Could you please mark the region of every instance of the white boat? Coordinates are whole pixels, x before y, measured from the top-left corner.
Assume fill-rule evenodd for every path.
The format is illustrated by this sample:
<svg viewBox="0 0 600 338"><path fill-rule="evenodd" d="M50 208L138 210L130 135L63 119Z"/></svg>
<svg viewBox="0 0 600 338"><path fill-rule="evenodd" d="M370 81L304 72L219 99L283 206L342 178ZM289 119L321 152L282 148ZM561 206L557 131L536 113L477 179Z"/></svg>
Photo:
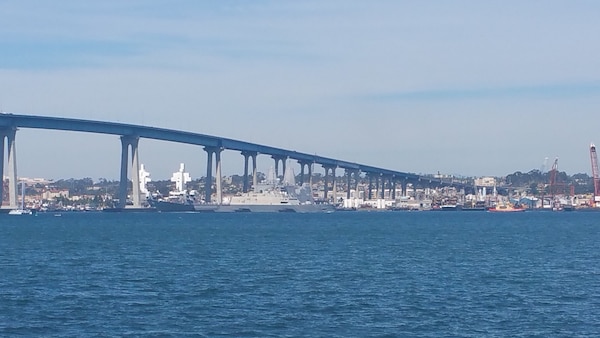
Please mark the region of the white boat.
<svg viewBox="0 0 600 338"><path fill-rule="evenodd" d="M9 211L8 214L11 215L31 215L32 213L32 211L28 209L24 209L18 208L20 209L14 209Z"/></svg>

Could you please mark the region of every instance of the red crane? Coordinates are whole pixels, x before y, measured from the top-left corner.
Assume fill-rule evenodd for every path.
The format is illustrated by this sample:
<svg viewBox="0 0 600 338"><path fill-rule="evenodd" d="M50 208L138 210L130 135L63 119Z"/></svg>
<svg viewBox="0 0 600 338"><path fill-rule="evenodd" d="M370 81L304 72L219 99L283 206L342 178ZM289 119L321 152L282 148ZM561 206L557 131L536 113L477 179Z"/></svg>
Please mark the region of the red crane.
<svg viewBox="0 0 600 338"><path fill-rule="evenodd" d="M599 196L600 198L600 177L598 167L598 163L596 149L594 144L592 143L590 147L590 155L592 167L592 174L594 186L594 203Z"/></svg>

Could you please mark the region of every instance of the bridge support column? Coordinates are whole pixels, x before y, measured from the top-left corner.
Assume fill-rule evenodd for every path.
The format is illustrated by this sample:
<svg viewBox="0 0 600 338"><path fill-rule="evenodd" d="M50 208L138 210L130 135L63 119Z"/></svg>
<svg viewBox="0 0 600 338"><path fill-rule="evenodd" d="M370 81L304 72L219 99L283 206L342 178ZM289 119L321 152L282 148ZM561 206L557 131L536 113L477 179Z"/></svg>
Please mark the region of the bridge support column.
<svg viewBox="0 0 600 338"><path fill-rule="evenodd" d="M403 197L406 197L407 195L407 189L408 181L405 179L404 178L401 182L401 193Z"/></svg>
<svg viewBox="0 0 600 338"><path fill-rule="evenodd" d="M279 170L279 161L283 162L282 163L282 167L283 171L281 175L282 177L285 176L286 167L286 163L287 157L283 156L279 156L273 155L272 158L275 162L275 174L276 178L279 178L280 177Z"/></svg>
<svg viewBox="0 0 600 338"><path fill-rule="evenodd" d="M18 193L17 188L18 184L16 151L16 128L7 134L8 148L8 162L9 170L8 174L9 180L9 204L10 208L17 208L18 204L17 205Z"/></svg>
<svg viewBox="0 0 600 338"><path fill-rule="evenodd" d="M328 178L329 170L330 167L328 167L324 166L325 175L324 176L324 200L327 200L328 198L328 194L329 176Z"/></svg>
<svg viewBox="0 0 600 338"><path fill-rule="evenodd" d="M274 161L275 166L274 167L275 178L278 178L279 176L279 161L282 159L278 156L273 156L275 155L271 156ZM266 178L269 179L271 178Z"/></svg>
<svg viewBox="0 0 600 338"><path fill-rule="evenodd" d="M2 205L4 194L4 165L5 145L5 140L6 136L4 132L0 130L0 208Z"/></svg>
<svg viewBox="0 0 600 338"><path fill-rule="evenodd" d="M354 173L355 185L354 183L355 191L355 198L360 198L359 190L360 176L360 172L359 170L355 170ZM364 197L364 192L363 194L363 199Z"/></svg>
<svg viewBox="0 0 600 338"><path fill-rule="evenodd" d="M207 171L205 183L205 202L207 203L211 202L212 190L212 164L213 160L214 148L206 147L203 149L206 151L207 155Z"/></svg>
<svg viewBox="0 0 600 338"><path fill-rule="evenodd" d="M253 184L253 188L258 184L257 179L258 179L257 172L257 162L256 164L257 157L257 153L252 153L251 158L252 156L252 168Z"/></svg>
<svg viewBox="0 0 600 338"><path fill-rule="evenodd" d="M4 184L3 179L4 165L5 137L7 141L8 155L8 177L9 183L8 187L9 199L9 207L13 209L17 208L18 193L17 188L17 173L16 150L16 128L8 128L0 130L0 136L1 140L0 145L1 149L0 168L0 174L2 174L2 179L0 179L2 187L0 187L0 207L2 203L2 198L4 195Z"/></svg>
<svg viewBox="0 0 600 338"><path fill-rule="evenodd" d="M304 185L304 183L308 181L309 185L313 186L312 185L312 166L311 168L312 163L305 161L297 161L300 165L300 186ZM309 176L308 180L307 181L305 175ZM309 170L305 171L305 166Z"/></svg>
<svg viewBox="0 0 600 338"><path fill-rule="evenodd" d="M242 192L244 193L248 192L249 178L248 179L249 160L249 156L247 153L243 152L242 153L243 157L244 155L244 166L243 183L243 187Z"/></svg>
<svg viewBox="0 0 600 338"><path fill-rule="evenodd" d="M376 197L379 198L380 192L380 179L379 174L375 179L375 185Z"/></svg>
<svg viewBox="0 0 600 338"><path fill-rule="evenodd" d="M121 156L121 164L119 190L119 208L126 208L128 185L128 171L131 167L132 193L132 197L133 207L141 208L139 178L139 169L138 146L139 138L136 136L121 136L121 143L122 147ZM131 161L129 164L129 147L131 147L132 155Z"/></svg>
<svg viewBox="0 0 600 338"><path fill-rule="evenodd" d="M204 149L207 153L207 172L205 186L205 199L206 203L211 202L212 190L212 173L213 153L215 156L215 176L215 183L216 203L221 204L222 202L222 189L221 185L222 181L221 172L221 153L223 149L219 147L205 147Z"/></svg>
<svg viewBox="0 0 600 338"><path fill-rule="evenodd" d="M313 171L312 173L314 163L310 163L309 165L308 163L308 168L309 184L311 188L311 192L312 191L313 179Z"/></svg>
<svg viewBox="0 0 600 338"><path fill-rule="evenodd" d="M139 162L139 155L138 150L139 138L136 137L131 143L132 153L132 161L131 165L132 171L131 175L132 179L132 192L133 206L136 208L141 208L141 199L140 186L139 171L140 167Z"/></svg>
<svg viewBox="0 0 600 338"><path fill-rule="evenodd" d="M346 195L346 199L349 200L351 196L351 183L352 171L347 169L346 168L347 181L347 185L346 183L347 188Z"/></svg>
<svg viewBox="0 0 600 338"><path fill-rule="evenodd" d="M391 193L391 198L392 200L396 200L396 180L395 178L391 178L390 181L391 189L390 187Z"/></svg>
<svg viewBox="0 0 600 338"><path fill-rule="evenodd" d="M285 178L286 173L287 157L285 157L281 159L282 163L282 167L283 171L282 174L282 178Z"/></svg>
<svg viewBox="0 0 600 338"><path fill-rule="evenodd" d="M121 152L120 178L119 185L119 202L118 207L123 209L126 205L127 196L128 180L128 164L127 166L129 155L128 153L129 149L129 144L125 141L124 137L121 137L121 143L122 147Z"/></svg>
<svg viewBox="0 0 600 338"><path fill-rule="evenodd" d="M243 150L242 155L244 155L244 186L242 190L242 192L248 192L249 188L249 180L250 180L248 176L248 162L250 158L251 156L252 158L252 166L253 164L252 173L252 184L253 182L255 186L257 182L254 182L254 177L256 169L256 152L244 151Z"/></svg>
<svg viewBox="0 0 600 338"><path fill-rule="evenodd" d="M368 181L369 179L368 188L368 200L371 200L372 198L372 184L373 186L372 174L368 174Z"/></svg>
<svg viewBox="0 0 600 338"><path fill-rule="evenodd" d="M332 181L333 179L332 187L332 200L335 205L337 202L337 187L336 172L336 168L338 167L331 167L332 175Z"/></svg>
<svg viewBox="0 0 600 338"><path fill-rule="evenodd" d="M300 180L299 184L301 187L304 183L304 171L305 163L301 161L298 161L298 162L300 166Z"/></svg>
<svg viewBox="0 0 600 338"><path fill-rule="evenodd" d="M215 151L216 171L216 195L218 205L222 204L222 184L221 159L221 155L222 149L218 149Z"/></svg>

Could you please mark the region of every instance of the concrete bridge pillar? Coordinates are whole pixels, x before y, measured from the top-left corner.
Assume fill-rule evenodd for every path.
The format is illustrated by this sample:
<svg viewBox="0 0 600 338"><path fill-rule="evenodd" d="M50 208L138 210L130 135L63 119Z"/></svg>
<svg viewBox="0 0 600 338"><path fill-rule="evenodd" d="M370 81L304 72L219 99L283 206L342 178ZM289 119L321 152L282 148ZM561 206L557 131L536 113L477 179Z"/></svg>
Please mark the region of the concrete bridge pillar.
<svg viewBox="0 0 600 338"><path fill-rule="evenodd" d="M404 178L401 182L401 193L403 197L406 197L407 195L407 189L408 181L405 179Z"/></svg>
<svg viewBox="0 0 600 338"><path fill-rule="evenodd" d="M13 209L17 208L18 193L17 188L17 173L16 150L16 128L8 128L0 130L0 145L1 149L0 164L0 173L2 176L0 190L0 205L1 207L4 191L3 187L4 185L3 179L4 165L5 137L8 145L8 177L9 183L8 187L9 195L9 207Z"/></svg>
<svg viewBox="0 0 600 338"><path fill-rule="evenodd" d="M390 194L389 194L391 199L394 200L396 199L396 182L394 177L390 177L389 181L390 189Z"/></svg>
<svg viewBox="0 0 600 338"><path fill-rule="evenodd" d="M244 157L244 168L243 191L244 193L249 191L249 177L248 173L249 169L249 158L252 158L253 166L252 172L253 178L253 184L256 185L255 179L256 171L256 157L257 153L255 152L241 152Z"/></svg>
<svg viewBox="0 0 600 338"><path fill-rule="evenodd" d="M305 162L302 161L298 161L298 162L300 166L300 170L299 185L302 186L304 182L304 174Z"/></svg>
<svg viewBox="0 0 600 338"><path fill-rule="evenodd" d="M17 178L18 178L17 173L16 145L16 128L7 134L8 148L8 164L9 168L8 172L9 182L9 204L10 208L17 208L18 204L17 203L18 196L17 185L18 185Z"/></svg>
<svg viewBox="0 0 600 338"><path fill-rule="evenodd" d="M253 188L258 184L257 179L258 179L257 172L257 161L256 163L257 157L257 153L255 152L254 154L253 152L251 156L252 160L252 170L253 184Z"/></svg>
<svg viewBox="0 0 600 338"><path fill-rule="evenodd" d="M205 202L207 203L211 202L212 188L212 164L213 160L214 148L209 147L205 147L204 150L206 151L207 155L207 170L205 184Z"/></svg>
<svg viewBox="0 0 600 338"><path fill-rule="evenodd" d="M336 171L337 167L331 167L332 175L332 181L333 179L332 187L332 199L334 204L337 203L337 188Z"/></svg>
<svg viewBox="0 0 600 338"><path fill-rule="evenodd" d="M356 194L355 197L358 198L360 197L359 194L360 173L360 171L359 170L355 170L354 173L355 184L354 185ZM363 197L364 199L364 196Z"/></svg>
<svg viewBox="0 0 600 338"><path fill-rule="evenodd" d="M372 198L372 192L373 178L371 173L369 173L368 176L369 183L368 184L368 200L371 200Z"/></svg>
<svg viewBox="0 0 600 338"><path fill-rule="evenodd" d="M5 140L6 136L4 132L5 131L0 130L0 183L0 208L2 205L4 194L4 164L5 144Z"/></svg>
<svg viewBox="0 0 600 338"><path fill-rule="evenodd" d="M377 196L378 199L380 195L380 176L378 175L375 179L375 189Z"/></svg>
<svg viewBox="0 0 600 338"><path fill-rule="evenodd" d="M324 180L324 200L327 200L328 196L328 191L329 179L328 175L330 167L324 166L323 167L325 171Z"/></svg>
<svg viewBox="0 0 600 338"><path fill-rule="evenodd" d="M133 206L137 208L141 207L139 177L139 165L138 148L139 138L136 136L125 135L121 137L122 152L121 150L121 164L119 190L119 208L126 208L128 185L128 172L131 167L132 193L132 198ZM132 154L130 164L129 161L129 150L130 146Z"/></svg>
<svg viewBox="0 0 600 338"><path fill-rule="evenodd" d="M349 200L351 196L351 180L353 171L352 171L348 169L345 170L347 177L347 185L346 183L347 188L346 195L346 199L348 199Z"/></svg>
<svg viewBox="0 0 600 338"><path fill-rule="evenodd" d="M281 159L282 163L282 177L284 177L286 173L287 157L285 157Z"/></svg>
<svg viewBox="0 0 600 338"><path fill-rule="evenodd" d="M280 177L279 172L279 161L283 162L282 163L282 167L283 171L281 176L285 176L286 164L287 157L283 156L279 156L273 155L272 158L275 162L275 174L276 178L279 178Z"/></svg>
<svg viewBox="0 0 600 338"><path fill-rule="evenodd" d="M131 165L132 173L131 171L132 183L132 192L133 206L136 208L141 208L141 199L140 186L139 171L140 167L139 162L139 155L138 150L139 138L136 137L131 143L132 153L132 161Z"/></svg>
<svg viewBox="0 0 600 338"><path fill-rule="evenodd" d="M119 198L119 202L118 207L123 209L126 205L127 196L128 176L128 164L127 166L129 156L128 154L129 148L129 144L126 142L124 137L121 137L121 147L122 145L121 154L120 175L119 188L119 192L118 196Z"/></svg>
<svg viewBox="0 0 600 338"><path fill-rule="evenodd" d="M248 192L249 179L248 179L249 159L249 154L245 152L241 152L244 157L244 166L243 183L243 187L242 192L244 193Z"/></svg>
<svg viewBox="0 0 600 338"><path fill-rule="evenodd" d="M218 149L215 151L216 179L216 195L218 205L222 204L222 182L221 161L221 155L222 149Z"/></svg>
<svg viewBox="0 0 600 338"><path fill-rule="evenodd" d="M300 165L300 181L299 183L301 187L305 182L306 181L305 178L306 171L305 170L305 165L308 169L308 175L311 176L312 176L311 165L311 163L306 161L298 161L298 162ZM312 184L312 180L310 176L309 178L309 184L313 185Z"/></svg>
<svg viewBox="0 0 600 338"><path fill-rule="evenodd" d="M311 164L308 164L308 171L309 181L309 185L311 188L312 191L313 179L313 173L312 171L313 167L313 163L309 163Z"/></svg>
<svg viewBox="0 0 600 338"><path fill-rule="evenodd" d="M205 199L206 203L211 202L212 190L212 173L213 153L215 156L215 169L216 173L215 181L216 199L217 199L216 203L221 204L222 202L222 190L221 183L222 179L221 174L221 153L223 149L219 147L205 147L204 149L207 153L207 172L205 186Z"/></svg>

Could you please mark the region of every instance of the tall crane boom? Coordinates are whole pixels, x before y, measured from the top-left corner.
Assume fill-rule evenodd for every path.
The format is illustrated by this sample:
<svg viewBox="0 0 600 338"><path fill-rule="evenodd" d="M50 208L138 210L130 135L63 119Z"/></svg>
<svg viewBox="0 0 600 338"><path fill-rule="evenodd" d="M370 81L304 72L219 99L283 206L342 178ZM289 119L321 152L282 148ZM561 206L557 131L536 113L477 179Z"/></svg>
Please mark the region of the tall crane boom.
<svg viewBox="0 0 600 338"><path fill-rule="evenodd" d="M594 186L594 195L595 197L600 196L600 176L598 167L598 163L596 149L594 144L592 143L590 147L590 154L592 169L592 174Z"/></svg>

